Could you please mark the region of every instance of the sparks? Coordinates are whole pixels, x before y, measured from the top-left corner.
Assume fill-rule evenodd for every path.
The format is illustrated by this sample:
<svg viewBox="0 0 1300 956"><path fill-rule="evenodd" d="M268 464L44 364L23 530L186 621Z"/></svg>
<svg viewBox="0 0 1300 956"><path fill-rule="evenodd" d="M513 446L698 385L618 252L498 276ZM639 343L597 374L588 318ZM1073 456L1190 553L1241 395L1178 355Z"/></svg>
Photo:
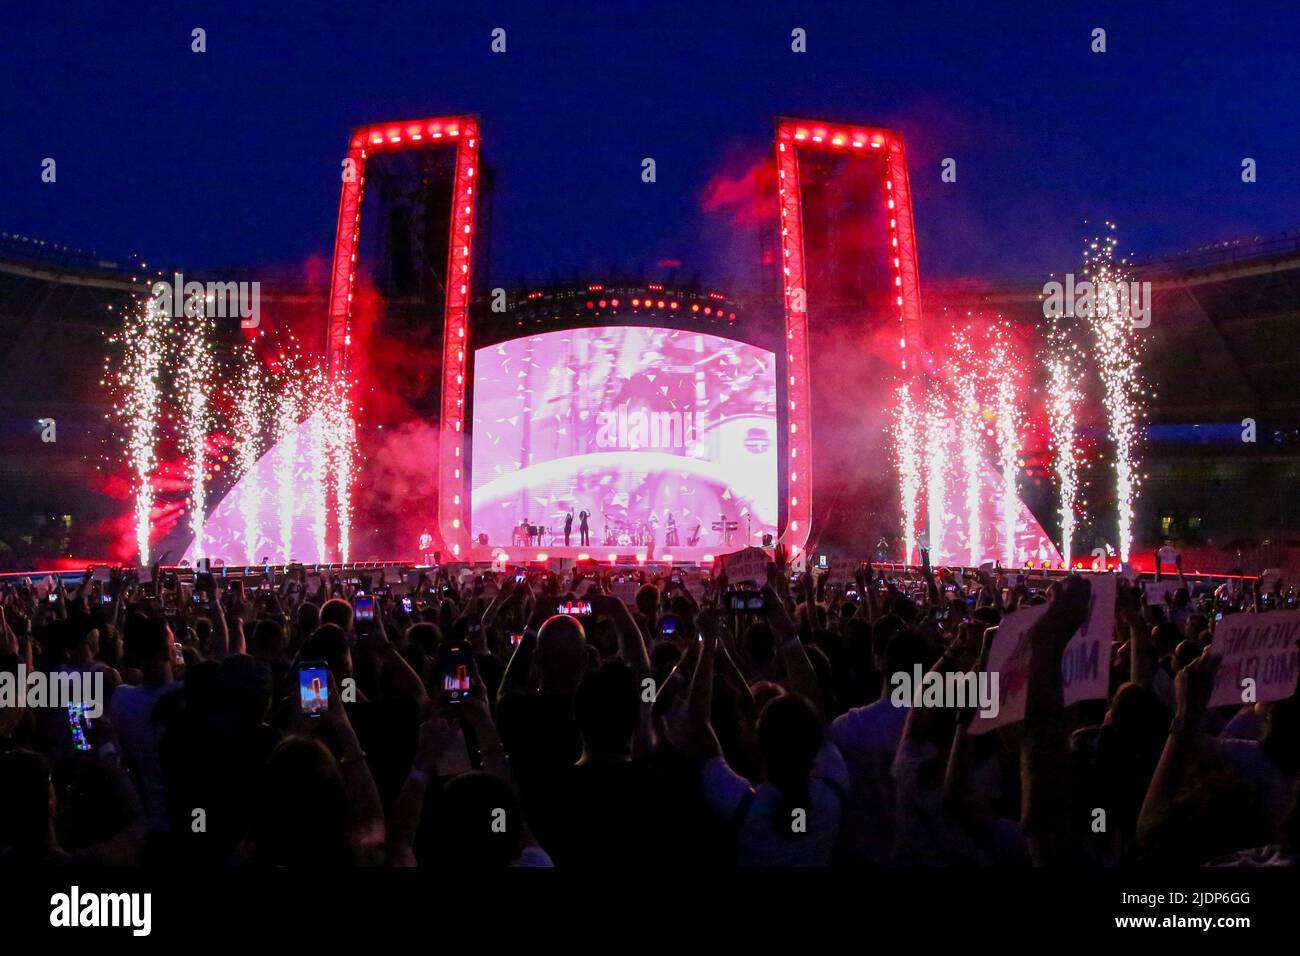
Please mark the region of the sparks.
<svg viewBox="0 0 1300 956"><path fill-rule="evenodd" d="M969 335L963 330L954 339L952 352L955 366L954 383L957 395L958 420L957 425L966 517L968 560L972 566L979 565L982 555L981 483L983 434L982 408L979 393L979 377L977 373L977 352L972 346Z"/></svg>
<svg viewBox="0 0 1300 956"><path fill-rule="evenodd" d="M243 525L242 542L245 564L252 564L264 543L260 514L262 491L256 466L262 452L262 436L265 425L263 409L267 403L266 389L261 367L254 357L247 356L239 387L235 410L235 433L238 437L237 468L237 486L239 490L239 510Z"/></svg>
<svg viewBox="0 0 1300 956"><path fill-rule="evenodd" d="M1017 542L1019 507L1017 480L1019 466L1021 413L1017 398L1016 369L1013 361L1005 328L999 323L990 326L990 334L987 346L989 359L988 373L991 386L991 405L993 410L996 441L1001 478L1001 507L1003 523L1004 557L1007 567L1015 567L1018 561Z"/></svg>
<svg viewBox="0 0 1300 956"><path fill-rule="evenodd" d="M1059 489L1058 510L1061 532L1061 554L1066 567L1070 566L1072 555L1072 541L1075 530L1075 507L1078 491L1078 454L1075 438L1077 410L1081 397L1077 384L1078 376L1071 354L1054 336L1052 351L1047 360L1050 395L1048 406L1051 448L1055 455L1055 471Z"/></svg>
<svg viewBox="0 0 1300 956"><path fill-rule="evenodd" d="M947 445L952 430L950 421L944 413L940 390L932 384L927 392L927 403L924 415L924 471L926 491L927 533L929 550L937 557L946 553L943 544L946 516L947 471L949 466Z"/></svg>
<svg viewBox="0 0 1300 956"><path fill-rule="evenodd" d="M150 562L150 538L153 497L152 477L157 461L155 449L161 400L160 375L165 355L167 317L156 300L149 298L128 320L123 336L125 359L118 379L125 396L121 407L127 422L127 452L135 483L134 506L134 527L137 552L142 566Z"/></svg>
<svg viewBox="0 0 1300 956"><path fill-rule="evenodd" d="M1092 331L1097 365L1103 388L1108 431L1114 450L1117 517L1117 550L1122 563L1129 562L1133 534L1134 506L1138 490L1138 442L1140 432L1138 402L1142 388L1139 372L1138 343L1131 333L1132 318L1125 304L1128 300L1128 281L1121 264L1115 261L1114 224L1107 223L1108 235L1093 240L1085 247L1085 272L1093 285L1094 304L1084 317Z"/></svg>
<svg viewBox="0 0 1300 956"><path fill-rule="evenodd" d="M206 484L209 420L209 391L214 375L214 364L211 349L210 320L201 306L185 310L187 318L183 325L183 358L177 379L178 391L183 396L181 448L186 459L190 491L189 503L190 513L189 525L193 536L192 554L196 560L205 557Z"/></svg>
<svg viewBox="0 0 1300 956"><path fill-rule="evenodd" d="M915 406L909 385L905 383L898 385L896 392L896 415L892 428L897 470L900 478L900 485L904 547L903 562L908 563L914 560L916 546L917 506L921 482L919 435L919 425Z"/></svg>

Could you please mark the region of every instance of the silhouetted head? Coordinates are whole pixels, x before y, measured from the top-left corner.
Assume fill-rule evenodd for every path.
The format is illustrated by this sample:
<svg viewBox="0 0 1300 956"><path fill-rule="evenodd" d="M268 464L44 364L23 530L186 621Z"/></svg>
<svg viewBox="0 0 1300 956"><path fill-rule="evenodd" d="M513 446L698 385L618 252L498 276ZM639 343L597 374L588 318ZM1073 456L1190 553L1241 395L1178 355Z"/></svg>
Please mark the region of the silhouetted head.
<svg viewBox="0 0 1300 956"><path fill-rule="evenodd" d="M447 783L434 820L433 847L437 859L453 862L457 867L492 868L509 866L523 852L522 813L518 799L511 787L499 778L483 771L472 771L460 774Z"/></svg>
<svg viewBox="0 0 1300 956"><path fill-rule="evenodd" d="M621 660L610 660L583 677L575 696L575 719L583 740L585 757L608 760L629 758L639 717L640 689L631 668Z"/></svg>
<svg viewBox="0 0 1300 956"><path fill-rule="evenodd" d="M575 689L588 661L586 637L581 623L573 617L565 615L557 615L548 619L539 630L535 657L543 691L571 691Z"/></svg>
<svg viewBox="0 0 1300 956"><path fill-rule="evenodd" d="M757 729L757 741L767 780L781 792L781 799L773 819L774 827L783 832L790 832L790 812L796 808L808 810L808 781L812 766L823 745L824 735L822 723L812 708L803 698L793 694L786 694L769 701L760 712Z"/></svg>
<svg viewBox="0 0 1300 956"><path fill-rule="evenodd" d="M330 598L321 608L319 617L321 625L332 624L338 627L346 634L351 634L353 626L353 607L348 601L341 598Z"/></svg>
<svg viewBox="0 0 1300 956"><path fill-rule="evenodd" d="M349 833L349 809L344 783L338 763L319 739L302 736L288 736L274 749L263 772L261 791L253 803L254 817L251 833L252 860L262 865L292 867L343 866L353 862Z"/></svg>
<svg viewBox="0 0 1300 956"><path fill-rule="evenodd" d="M285 652L285 637L283 627L279 621L269 618L265 618L258 621L254 628L249 643L249 649L252 654L260 658L278 658Z"/></svg>
<svg viewBox="0 0 1300 956"><path fill-rule="evenodd" d="M146 618L133 627L128 634L125 652L127 665L139 668L147 674L163 671L171 665L174 641L174 636L165 618Z"/></svg>
<svg viewBox="0 0 1300 956"><path fill-rule="evenodd" d="M320 606L309 600L299 605L296 614L296 634L301 635L310 634L320 623Z"/></svg>
<svg viewBox="0 0 1300 956"><path fill-rule="evenodd" d="M302 661L324 661L339 681L353 675L352 660L349 646L344 631L335 624L322 624L310 636L299 651L298 659Z"/></svg>
<svg viewBox="0 0 1300 956"><path fill-rule="evenodd" d="M653 623L658 612L660 595L658 589L649 583L641 586L635 594L635 606L647 619Z"/></svg>

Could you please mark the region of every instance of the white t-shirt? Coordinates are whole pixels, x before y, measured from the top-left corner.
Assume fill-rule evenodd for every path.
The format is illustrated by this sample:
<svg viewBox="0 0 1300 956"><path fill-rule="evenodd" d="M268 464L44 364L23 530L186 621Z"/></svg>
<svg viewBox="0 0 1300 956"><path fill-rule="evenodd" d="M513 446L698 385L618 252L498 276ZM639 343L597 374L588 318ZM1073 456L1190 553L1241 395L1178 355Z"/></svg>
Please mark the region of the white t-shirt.
<svg viewBox="0 0 1300 956"><path fill-rule="evenodd" d="M943 803L943 783L948 754L928 742L914 739L900 744L893 767L898 802L894 863L905 866L996 866L1029 864L1027 849L1017 821L996 819L983 833L974 833L959 824L946 810ZM981 786L977 772L975 786Z"/></svg>
<svg viewBox="0 0 1300 956"><path fill-rule="evenodd" d="M746 800L751 801L737 831L735 861L740 866L826 866L830 864L840 829L843 796L848 790L848 772L839 750L828 740L812 765L808 790L810 806L805 807L804 832L776 828L773 821L782 795L775 786L765 782L755 790L746 779L735 773L721 756L709 760L702 770L704 797L717 818L730 823Z"/></svg>
<svg viewBox="0 0 1300 956"><path fill-rule="evenodd" d="M907 715L907 708L894 706L886 696L874 703L853 709L835 719L830 726L830 738L840 750L847 765L849 785L839 845L847 860L862 865L887 865L891 860L896 802L892 767Z"/></svg>

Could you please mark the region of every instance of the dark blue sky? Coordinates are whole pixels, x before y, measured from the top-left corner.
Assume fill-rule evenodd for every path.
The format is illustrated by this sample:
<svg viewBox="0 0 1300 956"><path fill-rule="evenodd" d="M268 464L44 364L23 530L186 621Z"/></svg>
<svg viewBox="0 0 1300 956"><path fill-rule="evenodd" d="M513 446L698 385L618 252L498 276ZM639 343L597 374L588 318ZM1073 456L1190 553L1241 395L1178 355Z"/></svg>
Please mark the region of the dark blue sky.
<svg viewBox="0 0 1300 956"><path fill-rule="evenodd" d="M825 116L894 127L908 140L924 278L1034 278L1075 265L1084 219L1116 218L1123 250L1145 254L1242 235L1300 227L1300 3L1174 2L796 3L540 3L136 3L15 1L0 14L0 229L196 268L298 263L330 249L347 132L367 121L469 111L483 116L485 158L497 169L492 278L505 283L580 269L590 276L673 258L710 279L748 284L754 274L755 238L700 210L704 187L714 175L736 173L769 150L774 114ZM40 183L40 163L47 155L58 160L58 183ZM657 159L658 183L642 184L639 163L646 155ZM940 159L957 158L958 182L939 182ZM190 29L207 29L208 53L190 53ZM1088 51L1094 26L1108 30L1108 53ZM489 52L490 30L508 30L508 53ZM789 51L794 26L808 30L808 53ZM1240 161L1257 159L1259 182L1240 182Z"/></svg>

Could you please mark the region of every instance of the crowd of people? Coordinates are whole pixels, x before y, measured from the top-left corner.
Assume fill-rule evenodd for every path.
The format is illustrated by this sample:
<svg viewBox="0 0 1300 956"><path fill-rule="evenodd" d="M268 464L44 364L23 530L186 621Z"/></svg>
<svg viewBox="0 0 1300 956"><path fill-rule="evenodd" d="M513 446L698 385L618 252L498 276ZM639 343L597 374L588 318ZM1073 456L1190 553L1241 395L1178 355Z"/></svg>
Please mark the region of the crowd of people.
<svg viewBox="0 0 1300 956"><path fill-rule="evenodd" d="M0 866L416 866L451 858L466 866L1107 866L1295 864L1300 858L1300 698L1211 708L1219 617L1295 606L1281 581L1212 587L1184 581L1162 601L1148 601L1140 584L1118 580L1109 699L1064 704L1061 657L1088 610L1089 575L1039 579L999 569L932 569L884 574L864 563L851 580L791 571L779 549L763 581L729 582L722 573L692 588L677 574L647 575L625 602L608 569L524 569L451 575L445 571L310 573L300 566L252 577L114 572L103 582L89 570L76 589L24 579L0 583L0 675L88 674L102 686L103 708L0 706ZM1031 631L1024 720L978 735L969 732L974 710L957 706L898 707L889 694L891 674L981 670L1003 617L1035 603L1048 605Z"/></svg>

